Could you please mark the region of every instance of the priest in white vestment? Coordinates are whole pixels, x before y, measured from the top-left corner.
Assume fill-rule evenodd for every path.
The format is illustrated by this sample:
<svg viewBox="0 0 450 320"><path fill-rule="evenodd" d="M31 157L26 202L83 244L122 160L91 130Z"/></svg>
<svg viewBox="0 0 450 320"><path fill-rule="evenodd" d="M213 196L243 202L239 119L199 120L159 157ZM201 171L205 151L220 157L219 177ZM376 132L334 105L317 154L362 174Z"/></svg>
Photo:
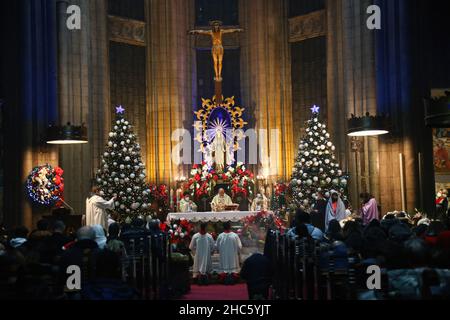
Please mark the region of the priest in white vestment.
<svg viewBox="0 0 450 320"><path fill-rule="evenodd" d="M254 200L252 201L251 210L252 211L267 211L269 207L268 204L268 200L266 196L262 194L258 194Z"/></svg>
<svg viewBox="0 0 450 320"><path fill-rule="evenodd" d="M194 278L200 275L204 276L212 272L212 255L214 251L215 247L214 239L210 234L206 232L206 223L202 223L200 227L200 232L196 233L193 237L189 246L190 250L194 253L194 257L193 274Z"/></svg>
<svg viewBox="0 0 450 320"><path fill-rule="evenodd" d="M92 192L93 195L90 198L86 199L86 225L89 226L100 225L106 230L108 230L108 214L106 210L113 210L114 208L115 197L109 200L103 199L100 195L100 189L97 187L93 187Z"/></svg>
<svg viewBox="0 0 450 320"><path fill-rule="evenodd" d="M228 274L233 273L238 273L240 269L239 253L242 248L242 244L238 235L231 231L231 225L228 221L224 225L224 232L219 235L217 239L216 246L220 256L219 273L224 273Z"/></svg>
<svg viewBox="0 0 450 320"><path fill-rule="evenodd" d="M184 195L183 199L180 200L179 207L179 212L185 212L183 213L190 212L196 212L198 208L196 204L190 199L190 195L189 192L185 192Z"/></svg>
<svg viewBox="0 0 450 320"><path fill-rule="evenodd" d="M213 199L211 203L211 205L212 211L217 212L225 211L227 205L228 206L233 205L233 203L231 197L226 194L224 188L220 188L218 193Z"/></svg>

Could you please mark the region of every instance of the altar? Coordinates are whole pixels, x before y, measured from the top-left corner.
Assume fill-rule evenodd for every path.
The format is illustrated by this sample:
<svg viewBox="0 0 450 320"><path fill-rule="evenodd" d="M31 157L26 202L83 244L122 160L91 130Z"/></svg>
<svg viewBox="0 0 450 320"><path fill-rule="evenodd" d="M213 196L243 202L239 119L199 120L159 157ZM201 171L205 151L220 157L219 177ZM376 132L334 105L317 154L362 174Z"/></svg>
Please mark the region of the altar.
<svg viewBox="0 0 450 320"><path fill-rule="evenodd" d="M261 211L225 211L223 212L197 212L175 213L169 213L167 217L167 221L186 220L193 222L227 222L225 221L238 222L244 218L252 216L256 216ZM272 212L268 211L267 214L272 214Z"/></svg>

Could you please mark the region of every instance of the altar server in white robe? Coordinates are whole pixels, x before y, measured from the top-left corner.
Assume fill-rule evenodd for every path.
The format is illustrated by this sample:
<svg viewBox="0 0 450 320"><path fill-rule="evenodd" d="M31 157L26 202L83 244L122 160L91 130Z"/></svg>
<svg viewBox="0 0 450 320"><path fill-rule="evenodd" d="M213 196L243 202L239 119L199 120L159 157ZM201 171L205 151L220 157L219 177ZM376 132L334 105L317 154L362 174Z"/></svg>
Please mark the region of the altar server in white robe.
<svg viewBox="0 0 450 320"><path fill-rule="evenodd" d="M190 250L194 253L194 257L193 274L194 278L200 275L204 276L212 272L212 253L214 252L215 246L214 240L212 236L206 232L207 223L202 223L200 227L200 232L196 233L193 237L189 246Z"/></svg>
<svg viewBox="0 0 450 320"><path fill-rule="evenodd" d="M86 200L86 225L89 226L100 225L106 230L108 230L108 216L107 209L112 210L114 209L114 204L116 197L114 197L110 200L106 200L100 196L100 191L99 187L95 186L92 189L92 196Z"/></svg>
<svg viewBox="0 0 450 320"><path fill-rule="evenodd" d="M219 271L221 273L238 273L240 269L239 253L242 248L242 244L238 235L231 231L231 224L227 221L224 225L224 232L219 235L217 239L216 246L220 256Z"/></svg>
<svg viewBox="0 0 450 320"><path fill-rule="evenodd" d="M226 194L224 189L220 188L217 195L212 199L211 206L213 211L216 212L224 211L227 205L228 206L233 205L233 203L231 197Z"/></svg>

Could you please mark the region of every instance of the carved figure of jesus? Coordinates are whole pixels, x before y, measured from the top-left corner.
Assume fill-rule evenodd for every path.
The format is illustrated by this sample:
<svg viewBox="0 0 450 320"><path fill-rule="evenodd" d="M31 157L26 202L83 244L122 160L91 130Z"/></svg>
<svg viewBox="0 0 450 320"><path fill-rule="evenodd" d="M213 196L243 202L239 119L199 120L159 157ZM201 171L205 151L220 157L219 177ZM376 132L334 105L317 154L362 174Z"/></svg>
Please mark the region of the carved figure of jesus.
<svg viewBox="0 0 450 320"><path fill-rule="evenodd" d="M214 64L215 76L215 81L220 82L222 81L222 77L223 59L224 51L222 39L223 34L226 34L238 32L243 32L243 29L238 28L226 29L221 29L222 21L213 21L209 24L212 26L212 30L192 30L188 33L193 35L195 34L211 36L212 40L212 55Z"/></svg>

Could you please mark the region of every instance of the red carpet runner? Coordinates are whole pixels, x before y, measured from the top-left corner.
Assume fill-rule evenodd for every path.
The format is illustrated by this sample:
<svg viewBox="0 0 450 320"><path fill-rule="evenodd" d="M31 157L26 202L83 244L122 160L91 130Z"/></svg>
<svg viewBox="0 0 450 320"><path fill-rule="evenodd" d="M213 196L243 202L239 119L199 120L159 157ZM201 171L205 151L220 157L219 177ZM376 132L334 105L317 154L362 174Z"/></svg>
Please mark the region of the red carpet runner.
<svg viewBox="0 0 450 320"><path fill-rule="evenodd" d="M184 296L182 300L232 300L248 300L248 296L246 284L238 284L233 286L217 285L211 285L205 286L191 285L191 292Z"/></svg>

